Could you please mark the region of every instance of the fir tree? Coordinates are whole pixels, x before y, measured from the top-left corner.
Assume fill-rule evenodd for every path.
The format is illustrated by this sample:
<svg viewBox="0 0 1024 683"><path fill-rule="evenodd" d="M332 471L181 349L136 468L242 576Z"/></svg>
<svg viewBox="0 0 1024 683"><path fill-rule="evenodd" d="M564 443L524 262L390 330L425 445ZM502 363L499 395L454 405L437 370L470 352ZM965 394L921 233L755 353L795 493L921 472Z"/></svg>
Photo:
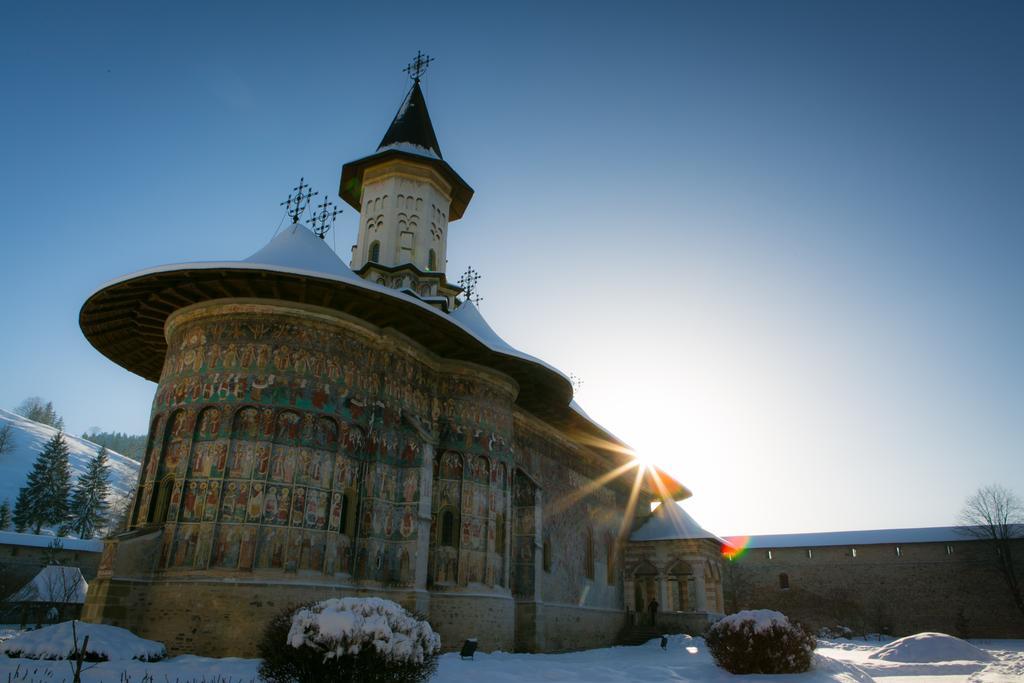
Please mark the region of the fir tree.
<svg viewBox="0 0 1024 683"><path fill-rule="evenodd" d="M15 504L13 519L15 529L18 533L22 533L30 526L32 519L32 511L27 487L23 487L19 491Z"/></svg>
<svg viewBox="0 0 1024 683"><path fill-rule="evenodd" d="M107 448L101 447L96 457L91 461L87 470L77 481L73 491L70 503L70 513L65 529L74 533L83 539L91 539L99 528L105 525L107 514L107 504L106 500L109 490L109 466L107 462Z"/></svg>
<svg viewBox="0 0 1024 683"><path fill-rule="evenodd" d="M13 449L13 431L10 424L6 424L2 427L0 427L0 457Z"/></svg>
<svg viewBox="0 0 1024 683"><path fill-rule="evenodd" d="M5 530L11 525L12 519L10 501L5 499L0 505L0 532Z"/></svg>
<svg viewBox="0 0 1024 683"><path fill-rule="evenodd" d="M68 515L68 499L70 491L70 468L68 460L68 448L61 432L57 432L46 444L43 450L37 458L27 478L26 486L21 488L16 502L14 517L16 526L22 530L31 526L37 535L44 526L64 525Z"/></svg>

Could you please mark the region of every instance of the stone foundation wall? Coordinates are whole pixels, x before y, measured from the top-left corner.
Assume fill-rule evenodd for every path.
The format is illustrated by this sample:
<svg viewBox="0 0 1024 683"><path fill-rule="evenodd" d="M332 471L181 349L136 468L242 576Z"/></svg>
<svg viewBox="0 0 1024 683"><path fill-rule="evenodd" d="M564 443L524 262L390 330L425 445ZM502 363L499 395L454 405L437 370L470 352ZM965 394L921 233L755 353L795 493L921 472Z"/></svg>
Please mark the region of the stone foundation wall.
<svg viewBox="0 0 1024 683"><path fill-rule="evenodd" d="M431 594L425 596L414 591L381 589L371 590L321 584L283 583L162 579L158 581L98 579L90 587L90 600L83 615L83 620L105 623L130 629L139 636L165 643L171 655L188 653L204 656L256 657L256 646L266 622L283 609L310 601L339 597L380 597L395 601L410 611L422 611L427 606L425 615L441 637L443 651L457 650L467 638L478 638L482 650L512 650L515 612L512 598L505 596L466 594Z"/></svg>
<svg viewBox="0 0 1024 683"><path fill-rule="evenodd" d="M1013 605L1008 588L987 557L991 550L977 541L949 543L917 543L900 545L882 544L858 547L854 556L850 547L814 547L809 558L806 548L773 549L769 560L766 549L752 549L726 565L729 610L757 608L777 609L815 629L825 626L845 625L859 632L888 632L898 637L924 631L936 631L964 637L1024 638L1024 617ZM1018 543L1014 551L1024 577L1024 543ZM787 578L788 588L783 588L782 574Z"/></svg>
<svg viewBox="0 0 1024 683"><path fill-rule="evenodd" d="M687 613L679 612L677 613L659 613L657 617L657 625L664 633L671 634L682 633L694 636L700 636L713 624L725 615L716 613L698 612L691 612Z"/></svg>
<svg viewBox="0 0 1024 683"><path fill-rule="evenodd" d="M612 646L625 624L626 616L624 610L581 607L571 605L543 604L537 605L538 623L542 629L542 650L547 652L585 649Z"/></svg>
<svg viewBox="0 0 1024 683"><path fill-rule="evenodd" d="M441 634L444 651L458 650L466 639L477 638L480 651L514 651L515 604L511 596L493 596L489 595L432 593L430 597L429 620L433 628Z"/></svg>

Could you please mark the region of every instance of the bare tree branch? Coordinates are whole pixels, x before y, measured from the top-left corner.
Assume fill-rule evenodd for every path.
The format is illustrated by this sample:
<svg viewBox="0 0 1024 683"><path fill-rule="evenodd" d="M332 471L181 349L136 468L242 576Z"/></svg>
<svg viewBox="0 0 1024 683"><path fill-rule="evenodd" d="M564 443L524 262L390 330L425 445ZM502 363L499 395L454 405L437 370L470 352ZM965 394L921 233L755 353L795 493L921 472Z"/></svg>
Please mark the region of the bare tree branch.
<svg viewBox="0 0 1024 683"><path fill-rule="evenodd" d="M964 534L984 542L992 549L991 561L1002 576L1008 587L1015 605L1024 615L1024 596L1012 554L1014 542L1024 538L1024 502L1012 491L998 484L993 484L982 488L968 498L959 516L960 528Z"/></svg>

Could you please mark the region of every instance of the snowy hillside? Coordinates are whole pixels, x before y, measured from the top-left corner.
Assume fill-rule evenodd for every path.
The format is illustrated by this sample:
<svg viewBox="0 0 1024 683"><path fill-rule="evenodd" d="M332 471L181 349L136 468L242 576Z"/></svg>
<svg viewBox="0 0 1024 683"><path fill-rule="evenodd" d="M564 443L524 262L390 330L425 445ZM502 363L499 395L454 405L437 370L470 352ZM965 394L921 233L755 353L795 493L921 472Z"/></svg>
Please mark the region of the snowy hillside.
<svg viewBox="0 0 1024 683"><path fill-rule="evenodd" d="M58 431L53 427L30 420L0 408L0 428L7 424L12 426L12 449L0 456L0 502L7 498L13 509L19 489L23 486L36 458L46 443ZM108 450L110 473L111 495L108 502L114 507L121 500L130 495L136 484L140 464L121 454ZM65 440L68 446L73 480L85 472L89 463L101 447L91 442L65 433Z"/></svg>

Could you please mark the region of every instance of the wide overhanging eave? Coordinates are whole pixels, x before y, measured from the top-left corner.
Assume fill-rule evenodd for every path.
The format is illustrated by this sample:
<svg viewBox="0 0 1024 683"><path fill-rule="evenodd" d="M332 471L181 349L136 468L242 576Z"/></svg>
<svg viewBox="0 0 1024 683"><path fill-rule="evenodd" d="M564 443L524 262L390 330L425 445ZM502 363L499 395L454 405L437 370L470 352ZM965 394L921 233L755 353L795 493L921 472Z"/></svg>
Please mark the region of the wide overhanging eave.
<svg viewBox="0 0 1024 683"><path fill-rule="evenodd" d="M398 295L361 287L355 284L307 275L248 268L182 266L179 270L150 272L115 282L94 293L84 304L80 313L80 325L87 339L106 357L130 371L154 382L159 380L165 354L164 323L174 311L193 304L220 299L264 299L294 302L337 310L364 320L380 328L393 328L442 357L470 362L495 369L514 379L520 386L518 402L523 408L545 419L555 419L561 411L559 403L569 404L572 386L562 375L538 362L493 350L459 325L434 309Z"/></svg>

